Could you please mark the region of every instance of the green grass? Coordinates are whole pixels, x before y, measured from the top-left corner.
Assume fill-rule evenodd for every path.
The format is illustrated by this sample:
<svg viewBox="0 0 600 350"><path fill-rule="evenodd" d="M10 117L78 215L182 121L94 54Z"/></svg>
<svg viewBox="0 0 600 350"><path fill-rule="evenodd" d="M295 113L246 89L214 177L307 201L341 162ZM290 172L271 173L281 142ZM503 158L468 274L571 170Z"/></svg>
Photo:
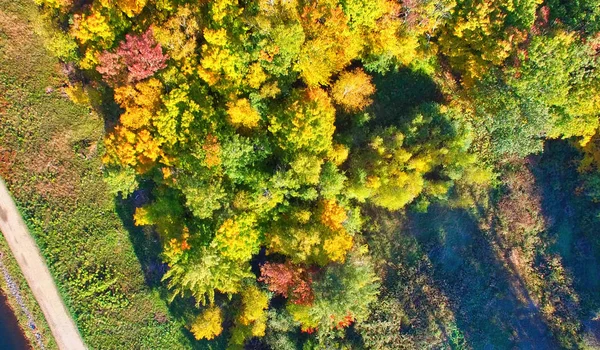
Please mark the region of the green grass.
<svg viewBox="0 0 600 350"><path fill-rule="evenodd" d="M144 243L144 237L135 237L124 226L117 212L117 203L108 192L103 180L100 157L103 132L103 120L87 108L73 104L60 91L66 80L59 64L43 47L42 40L32 32L39 20L37 9L31 0L0 0L0 174L5 180L38 243L68 307L72 313L86 343L93 349L166 349L189 348L193 346L180 318L172 315L164 298L166 291L158 284L150 288L145 281L144 270L131 240ZM138 247L138 254L144 250Z"/></svg>

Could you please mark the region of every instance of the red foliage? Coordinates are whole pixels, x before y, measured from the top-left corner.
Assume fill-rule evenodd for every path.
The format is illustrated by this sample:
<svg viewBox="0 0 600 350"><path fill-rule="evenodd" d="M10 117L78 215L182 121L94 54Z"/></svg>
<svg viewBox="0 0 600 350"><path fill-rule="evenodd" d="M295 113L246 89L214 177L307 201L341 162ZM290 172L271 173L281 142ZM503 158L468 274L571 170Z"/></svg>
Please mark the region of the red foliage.
<svg viewBox="0 0 600 350"><path fill-rule="evenodd" d="M354 317L349 311L346 316L340 321L338 323L336 327L337 329L341 329L350 326L354 321Z"/></svg>
<svg viewBox="0 0 600 350"><path fill-rule="evenodd" d="M543 6L538 9L537 17L531 29L532 34L537 35L541 33L542 29L547 28L550 22L550 8L547 6Z"/></svg>
<svg viewBox="0 0 600 350"><path fill-rule="evenodd" d="M100 63L95 69L102 75L104 80L110 85L115 85L122 81L124 77L125 70L125 66L118 54L109 52L110 51L105 51L100 54L98 58Z"/></svg>
<svg viewBox="0 0 600 350"><path fill-rule="evenodd" d="M126 40L120 43L116 53L105 51L98 56L99 64L95 69L102 75L104 80L111 86L120 85L126 82L132 83L142 80L151 76L157 71L166 67L166 62L168 55L163 54L161 46L155 40L152 33L152 29L148 29L145 33L137 36L126 34Z"/></svg>
<svg viewBox="0 0 600 350"><path fill-rule="evenodd" d="M307 327L309 328L301 328L301 332L308 333L306 334L311 334L317 331L317 328L311 327Z"/></svg>
<svg viewBox="0 0 600 350"><path fill-rule="evenodd" d="M269 290L290 299L294 304L308 305L313 302L314 298L311 286L312 280L310 273L306 269L288 262L284 264L278 263L266 263L261 266L261 276L258 280L267 284Z"/></svg>
<svg viewBox="0 0 600 350"><path fill-rule="evenodd" d="M125 41L120 44L117 50L117 54L122 60L128 71L128 78L129 82L135 82L150 77L157 71L166 67L167 55L163 54L161 46L155 40L153 36L152 29L148 29L145 33L135 36L128 34Z"/></svg>

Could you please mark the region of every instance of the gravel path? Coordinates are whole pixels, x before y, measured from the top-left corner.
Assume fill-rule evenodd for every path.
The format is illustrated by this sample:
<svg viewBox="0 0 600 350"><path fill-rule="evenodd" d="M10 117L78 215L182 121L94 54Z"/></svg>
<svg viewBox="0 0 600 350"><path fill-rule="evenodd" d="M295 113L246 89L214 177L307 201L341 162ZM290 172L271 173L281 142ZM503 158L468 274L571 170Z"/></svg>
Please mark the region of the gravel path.
<svg viewBox="0 0 600 350"><path fill-rule="evenodd" d="M0 179L0 229L5 237L11 250L23 273L46 319L58 345L61 350L74 350L87 349L74 323L61 298L53 279L35 242L22 219L20 214L3 182Z"/></svg>

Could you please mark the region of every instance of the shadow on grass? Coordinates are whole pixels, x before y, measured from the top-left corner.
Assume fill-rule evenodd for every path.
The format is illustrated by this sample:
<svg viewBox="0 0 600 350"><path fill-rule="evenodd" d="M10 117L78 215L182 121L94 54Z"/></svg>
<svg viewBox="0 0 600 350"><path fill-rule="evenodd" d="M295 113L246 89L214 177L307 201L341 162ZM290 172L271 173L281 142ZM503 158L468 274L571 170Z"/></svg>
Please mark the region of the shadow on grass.
<svg viewBox="0 0 600 350"><path fill-rule="evenodd" d="M135 212L135 208L141 206L150 200L148 188L142 188L131 195L128 199L124 199L120 196L115 198L115 202L118 214L123 224L124 228L128 231L134 250L142 269L145 279L146 285L160 294L162 299L168 302L170 316L175 318L181 325L181 331L186 337L189 343L184 345L191 345L193 349L225 349L226 345L223 339L218 339L212 342L202 341L197 341L188 329L184 326L192 313L196 309L194 300L191 298L185 298L177 297L170 303L170 293L166 287L166 282L161 281L168 268L161 260L160 255L162 250L160 239L156 231L148 227L143 228L134 225L133 216Z"/></svg>
<svg viewBox="0 0 600 350"><path fill-rule="evenodd" d="M577 169L582 157L581 153L566 141L547 141L543 155L534 158L531 166L542 195L542 211L547 223L548 236L554 241L551 247L552 252L560 255L563 265L573 278L573 288L579 300L579 321L583 327L583 336L586 340L588 346L600 348L600 325L597 318L600 311L600 235L600 221L597 215L600 211L600 204L593 202L582 194L580 189L583 184L583 180Z"/></svg>
<svg viewBox="0 0 600 350"><path fill-rule="evenodd" d="M536 308L532 307L528 293L522 280L502 262L497 251L492 245L494 238L479 230L476 220L465 210L452 210L438 206L432 206L427 213L409 214L407 232L414 237L431 262L432 266L431 274L436 286L447 298L456 320L456 324L468 345L476 349L555 349L548 329Z"/></svg>

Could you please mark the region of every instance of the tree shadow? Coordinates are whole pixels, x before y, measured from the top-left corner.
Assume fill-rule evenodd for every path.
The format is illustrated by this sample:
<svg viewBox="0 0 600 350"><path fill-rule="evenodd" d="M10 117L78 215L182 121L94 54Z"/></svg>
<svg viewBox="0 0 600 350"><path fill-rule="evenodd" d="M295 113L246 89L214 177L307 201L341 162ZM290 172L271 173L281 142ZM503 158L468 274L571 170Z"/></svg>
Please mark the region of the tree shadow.
<svg viewBox="0 0 600 350"><path fill-rule="evenodd" d="M414 237L431 262L431 275L437 288L445 295L453 312L457 327L468 345L477 349L506 349L510 348L529 349L553 349L558 347L553 344L550 333L539 311L532 303L524 283L506 261L494 243L494 237L488 232L480 230L476 218L463 209L451 209L435 205L426 213L409 213L406 233ZM453 330L448 328L448 335Z"/></svg>
<svg viewBox="0 0 600 350"><path fill-rule="evenodd" d="M590 347L600 347L600 328L597 316L600 312L600 241L598 237L600 221L597 215L600 211L600 203L595 203L585 196L581 190L584 180L577 169L582 157L581 153L567 141L554 140L546 142L544 153L533 158L530 167L538 183L542 198L542 210L547 226L547 233L552 241L550 248L552 253L560 255L563 266L573 278L572 286L579 302L579 311L578 320L583 328L582 335Z"/></svg>
<svg viewBox="0 0 600 350"><path fill-rule="evenodd" d="M372 74L373 80L376 90L373 96L373 102L363 113L355 114L347 114L342 110L338 111L335 124L336 128L336 138L344 143L353 144L361 148L369 139L374 129L406 125L412 116L412 111L422 104L443 101L443 95L434 81L430 76L421 71L405 68L401 69L383 74Z"/></svg>
<svg viewBox="0 0 600 350"><path fill-rule="evenodd" d="M374 102L367 111L371 113L377 117L372 121L373 126L377 126L384 127L401 124L404 117L409 116L412 110L416 107L424 103L433 102L442 102L443 96L438 87L431 77L423 72L412 70L407 68L403 68L397 71L390 72L384 75L375 74L373 77L373 82L376 87L376 92L373 98Z"/></svg>
<svg viewBox="0 0 600 350"><path fill-rule="evenodd" d="M123 227L128 231L130 240L142 269L147 287L156 288L161 287L162 278L167 270L167 266L161 260L159 256L162 250L160 239L157 233L153 230L135 226L133 216L135 212L135 208L140 206L141 202L148 201L144 198L146 191L142 190L138 190L132 194L129 198L125 199L120 196L115 197L115 204L117 213L123 224Z"/></svg>
<svg viewBox="0 0 600 350"><path fill-rule="evenodd" d="M182 322L181 330L189 342L183 345L187 347L191 345L193 349L226 349L226 344L222 338L212 342L204 341L197 341L188 329L184 326L185 320L189 319L191 314L190 310L195 310L195 301L190 297L187 298L177 297L171 301L170 294L163 281L163 276L168 271L168 266L162 262L160 255L162 251L162 245L158 233L150 227L143 227L135 226L133 217L136 209L151 200L147 186L141 186L141 189L136 191L127 198L123 198L120 195L115 198L116 211L129 235L134 251L142 269L146 284L151 289L159 293L162 299L168 303L169 312L170 316Z"/></svg>

